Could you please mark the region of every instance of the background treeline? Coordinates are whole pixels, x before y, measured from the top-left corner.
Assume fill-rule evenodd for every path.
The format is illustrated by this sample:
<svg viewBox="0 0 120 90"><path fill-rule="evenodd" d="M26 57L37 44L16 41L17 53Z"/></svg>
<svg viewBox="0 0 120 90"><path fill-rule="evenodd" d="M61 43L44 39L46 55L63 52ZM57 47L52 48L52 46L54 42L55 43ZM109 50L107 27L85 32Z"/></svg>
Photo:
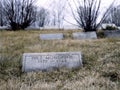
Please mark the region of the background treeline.
<svg viewBox="0 0 120 90"><path fill-rule="evenodd" d="M68 1L70 0L59 0L56 2L52 2L50 5L51 11L47 9L40 7L36 6L36 0L1 0L0 3L0 26L9 26L11 30L17 30L24 29L32 25L35 26L43 27L46 25L52 26L56 26L59 28L63 26L63 22L65 21L72 24L71 21L65 19L67 13L71 17L70 12L76 22L76 24L77 26L83 28L84 31L95 31L99 28L102 23L113 23L119 26L120 26L120 18L119 20L120 14L120 6L114 6L114 2L111 3L107 9L103 12L101 8L101 0L74 0ZM69 6L70 13L66 10ZM70 2L73 1L72 4Z"/></svg>

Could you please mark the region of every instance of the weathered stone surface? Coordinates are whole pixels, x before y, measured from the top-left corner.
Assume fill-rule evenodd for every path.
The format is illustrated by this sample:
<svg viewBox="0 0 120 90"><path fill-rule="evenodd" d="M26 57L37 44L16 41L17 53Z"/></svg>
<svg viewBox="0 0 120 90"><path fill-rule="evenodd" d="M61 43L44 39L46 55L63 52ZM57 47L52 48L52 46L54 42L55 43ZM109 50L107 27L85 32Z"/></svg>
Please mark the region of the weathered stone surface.
<svg viewBox="0 0 120 90"><path fill-rule="evenodd" d="M76 68L80 66L82 66L82 61L81 52L53 52L49 53L24 53L23 55L22 66L22 70L23 72L38 71L40 70L43 71L45 70L46 71L52 70L56 68L62 68L62 67L70 69L72 68Z"/></svg>
<svg viewBox="0 0 120 90"><path fill-rule="evenodd" d="M40 34L40 39L43 40L53 40L58 39L59 40L63 39L63 34L61 33L57 33L53 34Z"/></svg>
<svg viewBox="0 0 120 90"><path fill-rule="evenodd" d="M110 38L120 38L120 30L116 30L112 31L108 30L106 31L104 31L104 33L105 37Z"/></svg>
<svg viewBox="0 0 120 90"><path fill-rule="evenodd" d="M97 39L97 35L96 32L76 32L78 33L73 33L72 35L74 40L75 39Z"/></svg>

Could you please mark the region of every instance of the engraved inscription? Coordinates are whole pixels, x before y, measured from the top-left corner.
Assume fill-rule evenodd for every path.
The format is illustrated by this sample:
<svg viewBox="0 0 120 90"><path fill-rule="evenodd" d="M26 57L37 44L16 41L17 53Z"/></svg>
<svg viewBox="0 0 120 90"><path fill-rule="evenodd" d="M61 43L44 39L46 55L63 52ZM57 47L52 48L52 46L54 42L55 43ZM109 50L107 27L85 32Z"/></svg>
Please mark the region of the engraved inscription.
<svg viewBox="0 0 120 90"><path fill-rule="evenodd" d="M46 55L37 55L35 56L28 56L32 59L30 60L37 61L39 63L46 63L50 61L48 60L52 60L49 62L58 62L56 63L61 62L62 63L63 62L67 62L67 60L69 60L73 59L73 56L71 55L55 55L57 56L49 55L44 56Z"/></svg>

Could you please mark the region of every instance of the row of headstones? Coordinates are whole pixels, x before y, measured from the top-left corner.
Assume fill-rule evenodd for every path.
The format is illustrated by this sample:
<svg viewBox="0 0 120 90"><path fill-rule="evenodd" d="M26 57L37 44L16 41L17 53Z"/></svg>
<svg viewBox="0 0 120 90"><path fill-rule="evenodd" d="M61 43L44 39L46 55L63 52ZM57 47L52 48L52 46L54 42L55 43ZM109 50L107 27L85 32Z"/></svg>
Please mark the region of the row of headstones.
<svg viewBox="0 0 120 90"><path fill-rule="evenodd" d="M96 32L85 32L87 33L83 32L76 32L78 33L73 33L72 36L73 39L97 39L97 37ZM60 40L64 38L64 37L63 33L56 33L52 34L40 34L40 39L43 40L50 40L59 39Z"/></svg>
<svg viewBox="0 0 120 90"><path fill-rule="evenodd" d="M53 70L57 68L69 68L69 69L73 68L77 68L82 66L83 65L82 62L83 61L82 58L81 52L50 52L52 53L48 52L50 53L25 53L23 54L22 63L22 71L24 72L39 71L48 71ZM82 39L97 38L97 36L95 32L81 33L81 32L79 33L73 33L73 37L76 39ZM40 37L42 40L57 39L63 39L63 34L61 33L59 34L41 34ZM112 34L112 37L120 37L120 31L113 32L111 31L112 32L107 31L106 33L105 31L105 35L109 37L111 37Z"/></svg>
<svg viewBox="0 0 120 90"><path fill-rule="evenodd" d="M97 39L97 35L96 32L76 32L78 33L73 33L72 36L73 39ZM40 39L43 40L50 40L59 39L63 39L64 37L63 33L56 33L54 34L40 34ZM104 33L105 37L112 38L116 37L120 37L120 30L115 30L117 31L104 31Z"/></svg>

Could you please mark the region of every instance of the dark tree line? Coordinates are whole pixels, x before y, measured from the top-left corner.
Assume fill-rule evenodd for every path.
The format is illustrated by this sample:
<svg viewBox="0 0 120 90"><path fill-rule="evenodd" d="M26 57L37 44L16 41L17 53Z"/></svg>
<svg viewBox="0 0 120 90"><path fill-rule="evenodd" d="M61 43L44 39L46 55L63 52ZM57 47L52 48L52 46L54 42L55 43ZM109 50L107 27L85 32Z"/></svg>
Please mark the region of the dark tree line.
<svg viewBox="0 0 120 90"><path fill-rule="evenodd" d="M34 23L37 22L38 26L42 27L50 23L50 19L51 17L49 13L46 9L42 8L39 8L34 5L35 4L35 0L1 0L0 3L0 24L1 26L6 25L10 26L12 30L24 29L30 26ZM74 3L75 7L74 10L71 3L70 5L70 0L67 0L71 9L72 13L73 16L79 27L83 28L85 32L90 31L96 31L101 24L106 21L110 21L114 23L119 23L119 21L115 21L119 18L119 15L115 16L118 11L120 12L120 9L114 8L113 10L112 7L113 3L110 5L108 9L106 9L106 10L102 16L102 18L100 18L101 6L101 0L72 0ZM54 18L52 21L53 21L54 25L58 24L58 27L62 27L61 26L65 17L65 12L63 12L65 8L66 4L66 0L65 3L59 1L59 3L57 3L58 8L54 10L54 8L52 14ZM110 19L108 17L107 19L105 18L109 16L110 17ZM109 10L110 11L113 12L110 14ZM109 14L112 15L110 16L109 15ZM114 15L113 13L114 10ZM115 11L116 9L116 13Z"/></svg>

